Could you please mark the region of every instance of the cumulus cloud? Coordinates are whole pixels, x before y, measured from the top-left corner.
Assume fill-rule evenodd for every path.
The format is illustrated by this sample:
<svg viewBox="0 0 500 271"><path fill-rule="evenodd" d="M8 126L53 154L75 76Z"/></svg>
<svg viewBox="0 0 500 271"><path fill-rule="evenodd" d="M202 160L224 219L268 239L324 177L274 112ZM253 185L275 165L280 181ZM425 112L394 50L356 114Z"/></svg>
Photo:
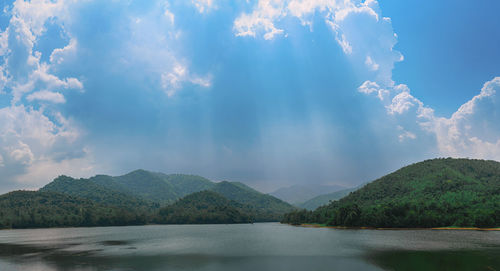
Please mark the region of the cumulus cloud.
<svg viewBox="0 0 500 271"><path fill-rule="evenodd" d="M3 158L3 163L9 170L3 173L16 180L26 174L30 173L29 169L33 167L38 167L41 162L46 163L50 161L55 163L76 158L81 158L82 155L74 155L75 151L79 148L83 149L82 143L79 141L81 133L71 121L63 117L60 113L48 114L41 109L37 110L33 108L22 105L5 107L0 109L0 154ZM33 182L44 181L36 177Z"/></svg>
<svg viewBox="0 0 500 271"><path fill-rule="evenodd" d="M255 37L262 32L262 37L267 40L272 39L279 35L284 34L286 30L278 25L287 17L293 17L299 19L303 25L312 26L312 17L319 13L333 32L336 40L346 54L357 64L366 66L370 72L374 72L374 80L386 86L393 86L392 71L395 62L404 60L402 54L393 49L397 41L397 37L393 31L390 18L381 16L378 2L374 0L367 0L363 2L357 1L297 0L259 0L251 12L242 14L234 20L233 28L236 36L250 36Z"/></svg>
<svg viewBox="0 0 500 271"><path fill-rule="evenodd" d="M233 28L236 33L236 36L250 36L255 37L257 32L264 31L263 37L267 40L271 40L277 35L283 34L283 29L275 27L274 21L280 19L286 15L285 5L285 1L275 0L259 0L257 5L251 14L242 13L234 22Z"/></svg>
<svg viewBox="0 0 500 271"><path fill-rule="evenodd" d="M95 26L83 21L77 21L75 15L88 16L80 10L90 1L62 0L35 0L29 1L17 0L6 9L4 16L9 17L8 25L0 31L0 94L10 103L0 108L0 179L11 183L14 188L16 182L23 182L22 187L34 187L47 181L56 174L65 174L88 175L96 170L92 148L85 144L86 131L74 120L62 114L62 108L69 99L68 93L77 91L85 96L85 75L79 74L83 68L73 68L73 63L88 55L89 38L81 31ZM107 55L109 63L120 63L108 68L121 71L141 70L147 81L153 83L157 89L165 91L166 95L173 96L185 87L191 85L207 88L211 86L211 75L198 72L180 52L184 49L181 44L182 31L175 26L175 13L167 1L157 1L149 4L150 9L144 9L140 13L127 11L129 3L112 2L105 5L113 5L123 12L110 19L109 26L121 34L105 36L115 45L113 52ZM214 0L192 1L201 14L217 8ZM47 48L47 42L41 46L41 41L55 39L64 43L53 48ZM119 25L114 25L115 21L120 21ZM60 33L54 34L53 28Z"/></svg>
<svg viewBox="0 0 500 271"><path fill-rule="evenodd" d="M58 48L54 49L50 56L50 61L51 63L60 64L67 59L67 58L72 56L76 52L77 46L77 40L73 38L72 38L66 46L62 48Z"/></svg>
<svg viewBox="0 0 500 271"><path fill-rule="evenodd" d="M47 90L43 90L41 91L35 92L27 96L27 100L31 102L35 100L52 102L53 103L65 103L66 101L64 97L61 93L48 91Z"/></svg>
<svg viewBox="0 0 500 271"><path fill-rule="evenodd" d="M365 67L364 75L369 78L357 89L362 93L376 96L387 111L387 115L397 123L396 131L400 142L417 139L421 135L436 137L436 148L441 156L465 156L500 160L500 101L496 92L500 89L500 78L497 77L485 84L479 94L463 105L449 118L436 116L433 110L411 94L410 89L404 84L396 84L392 79L392 71L396 62L403 61L403 54L393 49L398 39L392 28L391 19L381 15L379 4L376 0L354 1L300 0L259 0L250 13L243 13L234 21L233 28L236 36L246 36L257 37L262 34L263 39L272 39L287 31L280 25L286 16L298 18L303 25L312 25L312 17L318 15L323 16L325 23L333 30L334 37L348 58L358 67Z"/></svg>
<svg viewBox="0 0 500 271"><path fill-rule="evenodd" d="M50 63L42 62L41 53L34 49L41 37L45 34L47 21L61 25L70 18L69 11L72 1L52 1L36 0L29 2L18 0L13 3L8 14L10 18L8 26L0 35L0 57L3 61L0 70L0 78L3 94L11 97L11 104L0 109L0 148L1 164L0 175L4 181L18 182L22 180L27 184L23 187L36 188L40 183L48 181L44 176L54 177L53 174L60 171L47 167L48 164L72 163L73 160L85 157L84 147L81 141L81 133L76 124L61 115L55 107L47 108L39 103L59 104L67 101L60 91L74 89L82 91L84 87L79 79L72 77L60 77L53 72L54 68L76 51L76 40L72 39L62 48L54 48L49 58ZM83 164L72 164L74 169L81 168ZM31 170L37 168L37 175ZM25 100L32 105L24 105Z"/></svg>
<svg viewBox="0 0 500 271"><path fill-rule="evenodd" d="M500 77L497 77L485 83L479 94L463 105L449 118L436 118L432 127L437 136L439 148L443 154L454 156L464 156L500 160L500 96L497 94L500 90Z"/></svg>
<svg viewBox="0 0 500 271"><path fill-rule="evenodd" d="M376 93L379 99L383 101L390 93L390 91L386 89L381 88L376 82L371 81L367 80L359 87L358 86L358 90L359 92L367 94Z"/></svg>

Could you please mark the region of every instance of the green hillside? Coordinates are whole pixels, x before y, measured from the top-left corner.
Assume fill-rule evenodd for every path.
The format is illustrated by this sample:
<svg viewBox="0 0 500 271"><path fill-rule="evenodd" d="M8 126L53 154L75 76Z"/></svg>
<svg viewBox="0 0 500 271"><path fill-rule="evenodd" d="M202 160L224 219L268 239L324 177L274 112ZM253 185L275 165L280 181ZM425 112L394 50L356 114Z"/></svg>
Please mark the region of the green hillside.
<svg viewBox="0 0 500 271"><path fill-rule="evenodd" d="M164 178L168 182L173 186L176 193L179 197L183 197L192 193L210 189L216 185L209 180L203 177L195 175L177 174L170 174L168 175L160 173Z"/></svg>
<svg viewBox="0 0 500 271"><path fill-rule="evenodd" d="M156 223L167 224L217 224L240 223L252 223L252 217L250 213L245 212L245 206L237 202L228 199L212 191L201 191L189 195L181 199L173 204L159 210L158 214L155 220Z"/></svg>
<svg viewBox="0 0 500 271"><path fill-rule="evenodd" d="M0 228L22 228L82 226L103 226L144 224L146 221L146 217L126 209L106 206L94 202L90 200L70 196L58 193L48 192L24 191L15 191L0 196Z"/></svg>
<svg viewBox="0 0 500 271"><path fill-rule="evenodd" d="M155 173L142 170L137 170L125 175L115 177L104 175L99 175L86 179L76 179L62 175L39 190L43 192L56 192L88 199L106 205L130 208L137 211L152 211L162 206L168 205L189 194L205 190L211 190L231 200L250 206L252 214L256 221L280 221L285 213L294 210L293 206L274 197L257 191L241 183L235 182L225 182L215 183L203 177L192 175Z"/></svg>
<svg viewBox="0 0 500 271"><path fill-rule="evenodd" d="M312 212L304 211L293 212L286 215L283 223L324 223L337 226L407 227L429 227L462 226L491 227L500 226L500 162L491 161L447 158L428 160L408 166L374 181L345 197L326 206L321 207Z"/></svg>
<svg viewBox="0 0 500 271"><path fill-rule="evenodd" d="M331 201L333 201L338 200L346 196L350 193L358 189L359 188L348 188L350 189L345 189L338 191L330 193L317 196L309 200L304 202L297 205L300 209L301 208L309 210L313 210L319 207L327 204Z"/></svg>
<svg viewBox="0 0 500 271"><path fill-rule="evenodd" d="M41 192L55 192L86 199L91 200L97 203L127 208L142 209L146 209L154 207L153 202L144 200L135 196L131 193L114 187L107 187L99 184L95 179L104 178L112 178L108 176L100 175L89 179L76 179L66 176L60 176L39 190Z"/></svg>
<svg viewBox="0 0 500 271"><path fill-rule="evenodd" d="M256 221L278 221L282 219L284 213L295 210L295 207L281 200L267 194L264 194L253 189L239 182L230 182L224 181L216 184L211 190L214 191L227 198L252 207L254 210Z"/></svg>
<svg viewBox="0 0 500 271"><path fill-rule="evenodd" d="M199 176L178 174L167 175L162 173L156 173L143 170L137 170L127 174L115 177L104 175L99 175L86 179L74 179L69 177L63 176L57 178L52 182L40 189L40 191L47 191L58 192L90 199L106 204L121 205L126 201L129 206L131 201L136 202L136 205L142 205L154 202L161 205L171 203L180 198L188 194L208 189L216 185L209 180Z"/></svg>

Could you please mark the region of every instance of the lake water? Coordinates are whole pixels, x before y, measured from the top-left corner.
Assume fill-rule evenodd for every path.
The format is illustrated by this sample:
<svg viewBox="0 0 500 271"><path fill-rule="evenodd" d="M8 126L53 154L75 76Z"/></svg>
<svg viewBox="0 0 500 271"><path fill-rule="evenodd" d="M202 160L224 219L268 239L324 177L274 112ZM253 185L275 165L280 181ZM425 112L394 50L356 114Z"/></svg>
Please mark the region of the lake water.
<svg viewBox="0 0 500 271"><path fill-rule="evenodd" d="M0 231L0 270L44 271L49 270L220 270L302 270L490 270L500 270L500 232L472 231L416 230L344 230L296 227L277 223L226 225L162 225L119 227L6 230Z"/></svg>

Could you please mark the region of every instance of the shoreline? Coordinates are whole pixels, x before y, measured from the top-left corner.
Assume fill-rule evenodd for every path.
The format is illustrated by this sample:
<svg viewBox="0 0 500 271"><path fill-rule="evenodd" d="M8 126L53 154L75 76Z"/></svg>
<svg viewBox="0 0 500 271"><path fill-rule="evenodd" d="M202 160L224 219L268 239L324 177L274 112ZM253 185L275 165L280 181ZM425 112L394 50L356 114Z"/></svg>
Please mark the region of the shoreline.
<svg viewBox="0 0 500 271"><path fill-rule="evenodd" d="M322 224L315 224L307 223L309 224L291 225L296 226L308 228L325 228L345 230L459 230L463 231L465 230L470 231L474 230L475 231L500 231L500 228L488 228L466 227L442 227L420 228L388 228L366 227L354 227L334 226L330 226Z"/></svg>

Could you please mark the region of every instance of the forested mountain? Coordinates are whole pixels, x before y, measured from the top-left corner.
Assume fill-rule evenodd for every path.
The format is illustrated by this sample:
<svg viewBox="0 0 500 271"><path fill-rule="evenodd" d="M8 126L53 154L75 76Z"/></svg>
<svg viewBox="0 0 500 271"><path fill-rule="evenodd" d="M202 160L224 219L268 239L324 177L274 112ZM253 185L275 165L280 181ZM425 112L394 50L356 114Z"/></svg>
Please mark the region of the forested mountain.
<svg viewBox="0 0 500 271"><path fill-rule="evenodd" d="M309 210L313 210L319 207L327 204L331 201L339 200L340 199L352 192L358 189L358 187L354 188L345 189L331 193L320 195L313 198L305 202L296 205L300 208L306 209Z"/></svg>
<svg viewBox="0 0 500 271"><path fill-rule="evenodd" d="M215 192L206 190L206 191L197 192L189 195L170 205L159 210L158 214L154 220L156 223L165 224L217 224L240 223L250 223L254 220L252 214L248 212L248 207L242 204L232 200L230 200Z"/></svg>
<svg viewBox="0 0 500 271"><path fill-rule="evenodd" d="M345 189L345 187L337 185L321 185L310 184L306 185L295 185L293 186L280 188L269 194L289 203L297 205L320 195L321 195L338 191Z"/></svg>
<svg viewBox="0 0 500 271"><path fill-rule="evenodd" d="M22 191L15 191L0 196L0 228L25 228L48 227L81 226L95 226L104 225L108 226L117 225L126 225L145 224L147 219L143 213L132 210L102 205L90 200L52 192Z"/></svg>
<svg viewBox="0 0 500 271"><path fill-rule="evenodd" d="M146 199L162 203L167 203L172 202L191 193L197 192L208 189L214 185L210 180L196 175L174 174L167 175L167 174L151 172L143 170L137 170L122 176L115 177L116 183L132 193Z"/></svg>
<svg viewBox="0 0 500 271"><path fill-rule="evenodd" d="M204 190L212 190L229 199L250 206L256 221L280 221L284 213L292 211L294 207L274 197L259 192L241 183L224 181L216 183L202 177L193 175L155 173L143 170L137 170L122 176L115 177L100 175L87 179L75 179L65 176L61 176L39 190L63 193L93 200L97 202L121 207L140 208L158 208L174 202L180 198L192 193Z"/></svg>
<svg viewBox="0 0 500 271"><path fill-rule="evenodd" d="M253 221L279 221L285 213L294 210L293 206L269 195L261 193L241 183L227 181L216 183L202 177L192 175L155 173L142 170L137 170L125 175L116 177L100 175L86 179L76 179L66 176L60 176L36 192L16 191L1 196L0 213L0 228L9 228L71 226L100 226L142 224L154 222L177 223L241 223ZM166 207L161 212L163 219L157 218L159 207ZM180 212L186 212L184 217Z"/></svg>
<svg viewBox="0 0 500 271"><path fill-rule="evenodd" d="M134 197L143 201L154 202L164 205L172 202L188 194L199 191L209 189L216 184L202 177L193 175L175 174L170 175L142 170L137 170L124 175L115 177L104 175L99 175L86 179L75 179L65 176L57 178L52 182L41 189L41 191L54 191L96 200L100 202L108 197L101 198L103 194L109 193L121 197L117 193L130 197Z"/></svg>
<svg viewBox="0 0 500 271"><path fill-rule="evenodd" d="M493 161L447 158L428 160L408 166L372 182L345 197L326 206L321 207L313 211L299 211L286 214L283 222L296 224L301 223L324 223L337 226L407 227L475 226L480 227L489 227L500 226L500 163Z"/></svg>
<svg viewBox="0 0 500 271"><path fill-rule="evenodd" d="M125 190L121 189L117 186L116 187L108 186L104 186L94 180L101 178L113 178L108 176L101 175L88 179L76 179L66 176L60 176L39 190L41 192L55 192L86 199L106 205L113 205L118 207L140 209L159 207L158 204L140 198Z"/></svg>
<svg viewBox="0 0 500 271"><path fill-rule="evenodd" d="M227 198L252 207L255 213L255 219L260 222L265 221L279 221L282 217L284 213L295 210L296 208L285 202L272 196L259 192L239 182L231 182L223 181L216 184L211 190L214 191Z"/></svg>

